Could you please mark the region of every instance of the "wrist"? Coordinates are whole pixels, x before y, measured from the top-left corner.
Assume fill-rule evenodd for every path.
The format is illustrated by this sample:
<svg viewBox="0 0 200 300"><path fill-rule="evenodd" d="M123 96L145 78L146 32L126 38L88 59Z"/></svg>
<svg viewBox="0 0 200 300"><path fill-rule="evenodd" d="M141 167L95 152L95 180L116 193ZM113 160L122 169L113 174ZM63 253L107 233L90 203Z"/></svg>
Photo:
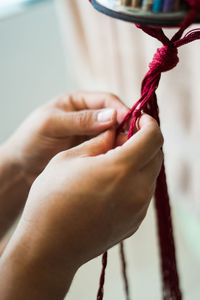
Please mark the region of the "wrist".
<svg viewBox="0 0 200 300"><path fill-rule="evenodd" d="M35 299L63 299L67 292L71 284L73 278L79 266L77 265L73 256L68 250L64 251L57 246L57 242L52 235L50 242L46 239L37 227L33 230L29 228L29 223L28 225L22 221L20 222L18 227L10 241L4 253L0 262L0 283L3 279L3 283L0 286L0 294L5 295L9 298L20 296L21 300L29 298L30 300ZM8 286L13 288L9 288L9 292L7 289ZM32 298L29 297L33 294Z"/></svg>
<svg viewBox="0 0 200 300"><path fill-rule="evenodd" d="M0 160L0 164L3 165L7 172L12 173L12 177L13 181L21 182L28 189L30 189L30 184L27 180L27 178L26 173L20 158L19 157L17 144L13 143L11 139L8 139L4 144L0 146L0 155L1 159Z"/></svg>
<svg viewBox="0 0 200 300"><path fill-rule="evenodd" d="M15 160L11 150L7 143L0 147L0 180L1 184L0 195L0 238L2 237L13 223L19 214L25 203L30 188L27 183L23 171Z"/></svg>

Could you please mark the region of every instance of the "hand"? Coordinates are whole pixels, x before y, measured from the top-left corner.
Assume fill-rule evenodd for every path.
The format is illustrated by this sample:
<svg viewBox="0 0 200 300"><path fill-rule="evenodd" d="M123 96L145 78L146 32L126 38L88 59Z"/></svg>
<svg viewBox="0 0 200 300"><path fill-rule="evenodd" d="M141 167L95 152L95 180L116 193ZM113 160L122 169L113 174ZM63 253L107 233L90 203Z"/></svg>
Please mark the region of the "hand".
<svg viewBox="0 0 200 300"><path fill-rule="evenodd" d="M42 171L53 156L62 151L70 148L96 135L112 126L117 122L121 121L124 115L128 112L128 108L120 102L118 98L112 94L100 93L78 92L59 97L35 111L31 115L20 127L8 142L8 147L11 151L12 160L16 161L24 172L27 180L31 185L34 180Z"/></svg>
<svg viewBox="0 0 200 300"><path fill-rule="evenodd" d="M4 273L2 279L6 286L12 287L13 295L18 295L19 290L23 291L24 295L32 295L32 289L39 291L34 296L44 300L48 293L48 299L61 299L65 294L78 267L134 233L137 229L145 216L151 198L155 188L156 180L160 170L163 156L161 150L163 139L156 121L147 115L143 115L140 119L138 132L122 146L112 149L115 142L115 130L111 129L76 147L58 154L54 157L43 172L36 180L32 186L22 218L7 250L7 254L2 260ZM18 290L15 289L16 281ZM1 289L2 293L6 289Z"/></svg>

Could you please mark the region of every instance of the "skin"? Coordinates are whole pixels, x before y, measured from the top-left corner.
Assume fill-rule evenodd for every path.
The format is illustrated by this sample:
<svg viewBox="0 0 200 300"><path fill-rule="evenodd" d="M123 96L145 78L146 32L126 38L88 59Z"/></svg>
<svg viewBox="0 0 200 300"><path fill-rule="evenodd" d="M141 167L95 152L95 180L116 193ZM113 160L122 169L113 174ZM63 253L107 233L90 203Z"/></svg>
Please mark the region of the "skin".
<svg viewBox="0 0 200 300"><path fill-rule="evenodd" d="M33 182L44 169L48 163L56 154L79 144L113 126L122 120L123 116L127 113L128 109L115 95L104 93L76 92L69 94L60 96L36 110L28 117L6 143L0 147L0 181L1 185L0 194L0 237L1 239L17 217L24 206L31 186ZM112 109L112 116L106 121L98 122L98 113L104 112L104 109Z"/></svg>
<svg viewBox="0 0 200 300"><path fill-rule="evenodd" d="M74 126L75 118L67 124L61 125L58 133L58 127L53 125L52 117L56 123L52 113L50 122L41 127L43 135L39 143L35 143L39 134L31 135L32 144L22 144L26 139L14 137L15 142L19 141L20 152L18 159L29 184L37 177L32 186L20 221L0 260L0 289L1 299L63 299L69 288L74 275L80 266L105 251L119 242L135 233L145 216L155 188L156 179L160 170L163 157L161 149L163 142L162 134L155 120L147 115L143 115L138 122L136 132L133 137L125 143L126 135L116 136L116 121L120 122L127 110L114 95L107 95L110 107L116 108L109 125L98 125L97 118L86 117L91 126L83 125L82 117L78 119L79 124ZM102 94L84 94L77 93L76 109L100 109L105 107L106 100L98 104L98 99L102 99ZM42 145L48 145L48 155L44 155L45 151ZM49 143L42 143L44 136L48 136ZM34 155L30 155L31 151L38 144L38 151L34 151ZM68 136L62 138L62 133L68 132ZM54 132L53 143L49 135ZM38 129L32 131L38 134ZM80 144L80 139L85 141ZM60 101L62 108L64 103ZM88 137L96 136L88 140ZM18 131L23 133L22 128ZM68 101L67 106L69 111Z"/></svg>

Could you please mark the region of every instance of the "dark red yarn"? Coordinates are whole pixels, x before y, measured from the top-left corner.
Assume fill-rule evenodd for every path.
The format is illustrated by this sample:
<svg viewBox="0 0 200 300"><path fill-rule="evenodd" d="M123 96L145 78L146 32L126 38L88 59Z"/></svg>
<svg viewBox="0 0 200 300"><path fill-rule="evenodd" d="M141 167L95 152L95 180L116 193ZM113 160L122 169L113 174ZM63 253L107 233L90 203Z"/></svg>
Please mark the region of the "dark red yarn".
<svg viewBox="0 0 200 300"><path fill-rule="evenodd" d="M126 260L124 249L124 245L122 241L120 244L120 252L121 262L122 274L124 281L124 287L126 296L126 300L130 300L130 294L128 281L127 272L126 267L127 269Z"/></svg>
<svg viewBox="0 0 200 300"><path fill-rule="evenodd" d="M161 73L173 69L179 61L177 48L196 40L200 39L200 29L190 30L182 39L183 32L195 21L197 14L200 10L200 0L187 0L190 7L190 9L186 17L180 25L180 28L177 33L173 36L171 40L166 36L161 28L156 28L138 25L135 25L144 31L144 32L162 42L163 47L159 48L153 58L153 60L149 65L149 69L142 83L141 97L134 105L119 126L118 130L120 131L124 126L127 121L131 119L131 123L129 129L128 138L132 137L135 125L137 120L143 112L145 112L153 116L157 121L160 124L156 93L155 92L159 84ZM179 281L176 262L175 246L174 241L169 198L166 179L164 162L163 164L157 182L155 193L155 206L156 210L161 261L162 277L163 300L181 300L182 298L181 291L179 285ZM126 265L124 253L123 244L121 244L121 256L126 293L127 297L129 297L129 292L126 271ZM98 295L101 295L96 299L101 300L103 299L103 290L104 280L101 280L100 283ZM103 266L101 278L105 276L105 259L107 263L107 255L103 254Z"/></svg>
<svg viewBox="0 0 200 300"><path fill-rule="evenodd" d="M155 70L161 72L159 73L164 72L174 68L176 66L179 61L178 56L177 57L178 52L177 48L174 47L164 46L163 47L158 49L153 58L153 60L149 65L149 67L152 72Z"/></svg>
<svg viewBox="0 0 200 300"><path fill-rule="evenodd" d="M97 300L102 300L103 298L104 290L103 290L105 279L105 272L107 264L107 252L105 252L102 257L102 269L100 278L99 287L97 295Z"/></svg>

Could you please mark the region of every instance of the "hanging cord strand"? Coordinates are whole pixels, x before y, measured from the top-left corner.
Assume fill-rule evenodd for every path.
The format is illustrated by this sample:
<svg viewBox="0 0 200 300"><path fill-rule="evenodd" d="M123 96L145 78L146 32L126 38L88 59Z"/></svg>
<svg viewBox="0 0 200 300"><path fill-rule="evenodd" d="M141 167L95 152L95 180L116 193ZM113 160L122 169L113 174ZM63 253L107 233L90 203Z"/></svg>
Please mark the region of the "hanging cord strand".
<svg viewBox="0 0 200 300"><path fill-rule="evenodd" d="M179 286L179 281L176 263L175 247L173 235L173 229L170 209L169 198L166 181L165 169L164 162L163 164L157 182L155 194L155 205L157 217L157 224L160 247L160 251L162 270L163 294L163 299L178 300L182 298L181 293ZM150 114L160 123L159 118L159 113L157 104L156 95L151 98Z"/></svg>
<svg viewBox="0 0 200 300"><path fill-rule="evenodd" d="M127 272L127 266L125 254L124 244L122 241L119 246L120 252L121 264L122 274L124 285L125 292L126 298L126 300L130 300L130 295L129 284Z"/></svg>
<svg viewBox="0 0 200 300"><path fill-rule="evenodd" d="M105 276L105 272L107 264L107 252L105 252L102 256L102 269L100 278L99 287L97 295L97 300L101 300L103 299L104 291Z"/></svg>

